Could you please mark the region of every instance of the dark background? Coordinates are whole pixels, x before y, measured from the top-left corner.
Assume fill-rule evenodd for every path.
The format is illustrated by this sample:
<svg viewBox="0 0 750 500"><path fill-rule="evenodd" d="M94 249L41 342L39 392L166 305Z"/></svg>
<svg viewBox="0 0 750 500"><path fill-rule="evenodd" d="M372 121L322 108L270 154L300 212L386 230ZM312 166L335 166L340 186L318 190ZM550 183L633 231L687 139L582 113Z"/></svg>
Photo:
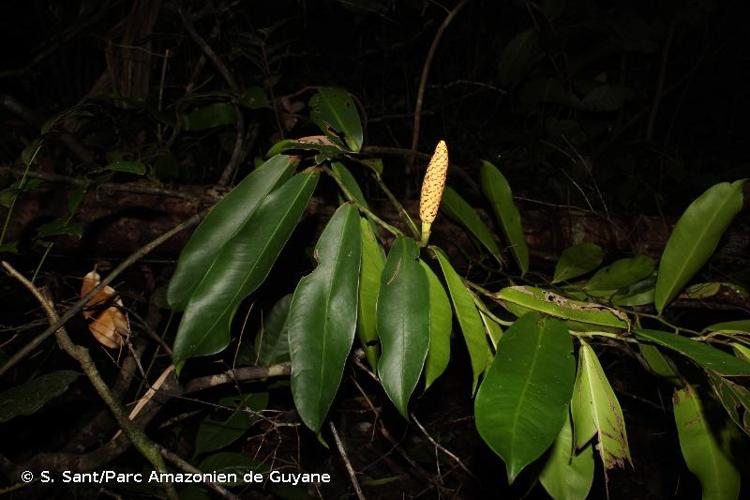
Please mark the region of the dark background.
<svg viewBox="0 0 750 500"><path fill-rule="evenodd" d="M637 252L634 220L644 216L663 222L681 213L689 202L714 183L749 176L750 46L746 1L510 1L470 0L447 27L435 53L427 80L417 150L427 153L443 138L464 175L451 174L450 182L475 205L483 206L476 185L479 159L491 160L503 170L514 190L550 226L530 224L537 235L555 231L562 214L574 206L603 219L626 236L608 251L608 259ZM133 183L133 176L101 172L113 151L144 162L150 169L144 182L175 190L209 191L230 156L235 131L231 126L178 134L171 143L166 140L181 113L228 97L228 86L210 62L193 76L201 52L186 31L179 8L232 72L242 90L258 87L272 105L243 111L247 128L254 131L236 176L240 179L277 139L318 134L304 109L314 86L344 87L357 98L366 131L366 145L407 149L411 148L415 102L427 53L439 27L456 3L427 0L362 0L226 2L28 0L0 4L0 97L0 164L10 169L21 166L21 153L40 135L40 125L62 111L77 110L51 133L39 162L41 171L94 182ZM683 466L669 408L670 387L646 374L631 355L615 351L601 356L624 408L635 467L610 476L610 498L698 498L699 485ZM110 196L104 192L84 204L82 218L96 221L81 240L59 242L49 256L41 277L63 297L74 300L79 280L95 263L115 261L176 221L194 212L196 205L141 200L135 195ZM443 478L442 497L540 497L544 492L528 473L510 488L505 485L503 465L475 435L467 389L466 360L458 358L441 384L419 400L416 410L435 437L467 462L474 476L454 467ZM417 472L404 453L435 478L433 447L394 415L377 387L359 373L359 380L382 407L402 454L387 440L362 430L360 394L345 383L337 417L353 451L353 462L373 477L395 476L398 481L367 489L368 497L436 497L438 489ZM93 414L94 393L79 387L65 405L0 430L0 449L19 461L58 439L38 429L71 427ZM15 259L32 272L43 252L33 229L57 216L68 192L57 184L39 199L18 205L19 221L10 228L22 251ZM169 278L182 238L143 262L148 269L124 275L118 285L135 308L145 309ZM289 291L310 265L298 253L311 245L322 221L314 216L304 222L258 300L263 307ZM334 470L336 485L322 492L327 499L347 494L344 467L312 438L302 433L302 454L296 457L297 435L281 435L279 454L311 470ZM385 182L413 209L424 165L397 154L385 156ZM3 324L22 324L35 306L3 281ZM709 275L750 287L747 262L736 258L714 264ZM564 241L543 240L544 245L531 244L537 272L548 272ZM82 160L63 141L67 133L91 155ZM282 386L273 400L277 408L289 409L288 393ZM320 193L321 214L335 199L329 186ZM187 426L165 438L178 444L195 429ZM35 362L66 365L63 356L45 354ZM720 312L684 315L707 324ZM604 495L602 472L598 471L593 497ZM183 401L168 412L173 415L196 408ZM135 221L108 231L107 223L129 217ZM75 495L93 499L98 492L83 487ZM361 177L366 191L377 198L377 189ZM119 463L137 463L139 456L129 453ZM5 170L3 187L15 179ZM189 81L196 89L186 97ZM747 242L747 231L735 237Z"/></svg>

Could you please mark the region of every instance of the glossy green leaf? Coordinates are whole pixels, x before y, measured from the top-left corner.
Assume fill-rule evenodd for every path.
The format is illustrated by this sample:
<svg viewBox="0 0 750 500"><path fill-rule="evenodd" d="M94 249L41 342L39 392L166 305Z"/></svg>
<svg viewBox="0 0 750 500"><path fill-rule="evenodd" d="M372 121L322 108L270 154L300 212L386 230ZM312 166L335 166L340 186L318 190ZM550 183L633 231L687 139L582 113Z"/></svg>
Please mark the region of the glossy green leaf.
<svg viewBox="0 0 750 500"><path fill-rule="evenodd" d="M554 500L582 500L587 498L593 482L595 466L593 452L593 445L586 446L581 452L576 453L573 436L573 427L570 415L566 415L565 423L559 433L551 451L548 459L539 477L540 481L547 492Z"/></svg>
<svg viewBox="0 0 750 500"><path fill-rule="evenodd" d="M749 389L717 375L709 373L709 380L716 396L722 404L730 417L740 429L750 436L750 391Z"/></svg>
<svg viewBox="0 0 750 500"><path fill-rule="evenodd" d="M731 461L725 455L714 436L704 413L700 399L692 386L688 385L684 388L676 390L673 399L674 415L682 453L688 468L700 480L703 500L735 500L739 497L740 485L740 476Z"/></svg>
<svg viewBox="0 0 750 500"><path fill-rule="evenodd" d="M645 256L636 256L638 257L620 259L596 272L584 287L587 290L617 290L621 288L626 287L646 278L652 274L656 266L655 261L649 257Z"/></svg>
<svg viewBox="0 0 750 500"><path fill-rule="evenodd" d="M597 304L573 300L543 289L527 286L505 287L495 294L496 298L510 311L518 316L522 316L529 311L536 311L559 318L597 326L627 329L629 325L629 321L626 315L620 311Z"/></svg>
<svg viewBox="0 0 750 500"><path fill-rule="evenodd" d="M318 181L319 172L307 171L296 175L270 194L237 234L223 247L216 257L212 266L189 300L175 339L173 349L173 361L179 372L186 360L193 357L214 354L223 350L229 344L231 323L240 302L262 284L301 217Z"/></svg>
<svg viewBox="0 0 750 500"><path fill-rule="evenodd" d="M750 362L750 348L745 345L736 342L731 344L734 352L737 357L747 362Z"/></svg>
<svg viewBox="0 0 750 500"><path fill-rule="evenodd" d="M536 313L529 313L518 320L504 333L499 342L497 353L477 393L475 401L475 420L478 431L485 442L505 461L509 483L513 481L524 467L541 456L555 440L567 417L569 401L572 395L575 376L575 364L572 341L565 325L557 320L543 317Z"/></svg>
<svg viewBox="0 0 750 500"><path fill-rule="evenodd" d="M207 416L200 424L196 435L195 450L195 456L212 451L219 450L231 444L244 435L247 430L260 419L256 413L267 408L269 398L268 393L255 393L239 396L231 396L220 399L217 404L221 409L217 411L217 416Z"/></svg>
<svg viewBox="0 0 750 500"><path fill-rule="evenodd" d="M291 304L292 294L288 294L278 300L263 319L263 323L255 338L254 350L255 354L254 365L259 366L268 366L289 360L289 351L288 330L286 327L286 322Z"/></svg>
<svg viewBox="0 0 750 500"><path fill-rule="evenodd" d="M664 355L658 347L644 343L639 343L638 346L640 352L646 364L651 371L658 375L674 381L678 381L679 374L670 359Z"/></svg>
<svg viewBox="0 0 750 500"><path fill-rule="evenodd" d="M506 179L494 165L486 161L482 161L480 172L482 191L490 202L495 215L501 226L504 234L507 239L514 257L523 275L527 272L529 264L528 248L525 239L519 211L513 200L511 189Z"/></svg>
<svg viewBox="0 0 750 500"><path fill-rule="evenodd" d="M331 168L334 174L347 189L357 203L362 207L369 208L369 206L359 185L354 177L344 164L337 162L331 162Z"/></svg>
<svg viewBox="0 0 750 500"><path fill-rule="evenodd" d="M503 330L501 325L495 322L492 318L485 314L481 308L479 308L480 316L485 327L486 334L487 334L492 344L492 346L496 351L497 345L503 333ZM489 356L494 357L491 351ZM491 362L491 358L488 362L488 366Z"/></svg>
<svg viewBox="0 0 750 500"><path fill-rule="evenodd" d="M359 152L363 143L363 132L360 117L355 103L351 95L343 89L327 87L321 87L311 99L309 105L311 109L310 118L334 143L346 146L350 151Z"/></svg>
<svg viewBox="0 0 750 500"><path fill-rule="evenodd" d="M303 422L312 430L319 433L342 379L345 364L355 336L361 255L360 217L356 208L348 203L338 208L324 229L315 248L314 254L318 264L315 270L300 281L294 293L287 321L292 370L291 387L296 408Z"/></svg>
<svg viewBox="0 0 750 500"><path fill-rule="evenodd" d="M682 354L704 368L725 376L750 376L750 364L705 343L672 333L656 330L639 329L634 331L636 337L640 340L648 341L658 345L666 347Z"/></svg>
<svg viewBox="0 0 750 500"><path fill-rule="evenodd" d="M429 348L430 325L429 284L428 278L419 262L419 249L415 241L404 237L397 237L389 253L382 274L377 306L377 328L382 350L378 366L378 373L384 390L401 414L408 419L408 402L418 382Z"/></svg>
<svg viewBox="0 0 750 500"><path fill-rule="evenodd" d="M237 111L234 105L226 102L220 102L198 107L183 117L183 125L186 131L197 131L222 126L230 125L235 123L237 119Z"/></svg>
<svg viewBox="0 0 750 500"><path fill-rule="evenodd" d="M270 159L246 177L217 203L212 208L193 234L181 252L174 275L170 281L167 293L167 301L174 310L183 310L195 289L208 272L217 256L224 247L243 227L270 193L289 178L297 164L297 160L287 156L278 155Z"/></svg>
<svg viewBox="0 0 750 500"><path fill-rule="evenodd" d="M485 336L485 329L472 295L464 284L461 278L451 265L445 253L437 247L433 247L444 276L458 321L470 356L473 377L472 382L472 394L476 391L479 378L488 366L487 352L488 346Z"/></svg>
<svg viewBox="0 0 750 500"><path fill-rule="evenodd" d="M500 249L493 238L490 230L480 217L476 210L470 205L454 190L448 186L444 189L441 208L447 216L463 225L498 261L502 262Z"/></svg>
<svg viewBox="0 0 750 500"><path fill-rule="evenodd" d="M430 335L429 348L425 366L425 390L446 370L450 357L450 344L452 321L452 311L450 302L441 282L428 265L420 261L429 282L429 297Z"/></svg>
<svg viewBox="0 0 750 500"><path fill-rule="evenodd" d="M678 295L682 299L691 299L696 300L709 298L717 295L722 290L722 283L716 282L708 282L704 283L697 283L686 288Z"/></svg>
<svg viewBox="0 0 750 500"><path fill-rule="evenodd" d="M74 382L80 374L74 371L66 370L61 370L41 375L34 379L0 392L0 423L6 422L17 416L31 415L38 411L49 401L65 392L70 384Z"/></svg>
<svg viewBox="0 0 750 500"><path fill-rule="evenodd" d="M108 164L104 168L111 171L118 172L131 173L137 175L144 175L147 169L144 163L140 161L131 161L119 160Z"/></svg>
<svg viewBox="0 0 750 500"><path fill-rule="evenodd" d="M357 331L364 348L368 362L372 368L376 370L380 351L377 332L377 300L379 292L382 273L385 263L385 254L377 239L372 226L368 220L360 217L360 222L362 241L362 262L360 272L359 301L358 310L358 327Z"/></svg>
<svg viewBox="0 0 750 500"><path fill-rule="evenodd" d="M600 246L592 243L581 243L567 248L563 252L555 267L554 275L552 283L556 283L569 280L580 276L594 270L602 263L604 256L604 252Z"/></svg>
<svg viewBox="0 0 750 500"><path fill-rule="evenodd" d="M716 323L709 326L704 329L704 331L716 332L720 331L739 332L745 332L750 333L750 320L739 320L735 321L732 321Z"/></svg>
<svg viewBox="0 0 750 500"><path fill-rule="evenodd" d="M598 442L597 448L606 469L624 468L626 461L632 463L628 443L624 417L618 400L608 381L600 363L594 351L585 341L581 340L578 371L572 402L572 414L575 432L575 444L577 449L581 449L595 436Z"/></svg>
<svg viewBox="0 0 750 500"><path fill-rule="evenodd" d="M661 313L666 305L670 302L706 262L715 250L722 235L743 205L742 187L745 181L741 180L733 183L719 183L710 188L691 204L678 221L672 232L662 255L659 267L655 295L656 309Z"/></svg>

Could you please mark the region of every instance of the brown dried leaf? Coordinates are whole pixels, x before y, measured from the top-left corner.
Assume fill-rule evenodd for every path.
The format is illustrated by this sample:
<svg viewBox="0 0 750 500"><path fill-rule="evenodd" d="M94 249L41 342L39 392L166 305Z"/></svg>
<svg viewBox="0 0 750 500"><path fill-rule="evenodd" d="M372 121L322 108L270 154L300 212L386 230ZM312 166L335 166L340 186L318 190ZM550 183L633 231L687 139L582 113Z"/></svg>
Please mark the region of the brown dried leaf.
<svg viewBox="0 0 750 500"><path fill-rule="evenodd" d="M130 333L130 327L127 315L123 310L123 302L112 287L106 286L92 297L87 303L82 315L88 320L94 320L89 322L89 330L100 343L109 348L120 348ZM81 288L81 296L86 295L102 281L100 276L95 270L84 276Z"/></svg>

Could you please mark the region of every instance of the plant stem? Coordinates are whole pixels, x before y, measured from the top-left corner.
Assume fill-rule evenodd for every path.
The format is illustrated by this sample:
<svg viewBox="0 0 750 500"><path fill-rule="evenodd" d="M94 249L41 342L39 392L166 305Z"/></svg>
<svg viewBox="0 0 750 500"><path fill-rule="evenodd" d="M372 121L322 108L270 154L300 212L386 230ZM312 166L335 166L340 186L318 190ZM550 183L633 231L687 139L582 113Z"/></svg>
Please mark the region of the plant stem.
<svg viewBox="0 0 750 500"><path fill-rule="evenodd" d="M101 398L110 410L121 428L138 451L160 472L166 472L166 467L157 445L148 438L142 430L136 427L128 417L126 411L116 399L99 372L87 348L74 344L62 324L54 330L58 343L65 352L78 362L81 368ZM43 295L41 291L8 263L3 261L2 265L9 275L21 283L39 302L45 310L51 325L56 326L61 321L49 300ZM172 484L165 484L165 488L169 498L177 499L177 493Z"/></svg>
<svg viewBox="0 0 750 500"><path fill-rule="evenodd" d="M389 224L373 213L370 209L359 204L356 199L343 183L333 173L329 167L322 167L322 170L330 176L336 183L347 199L353 204L372 221L385 229L395 236L404 236L403 232Z"/></svg>

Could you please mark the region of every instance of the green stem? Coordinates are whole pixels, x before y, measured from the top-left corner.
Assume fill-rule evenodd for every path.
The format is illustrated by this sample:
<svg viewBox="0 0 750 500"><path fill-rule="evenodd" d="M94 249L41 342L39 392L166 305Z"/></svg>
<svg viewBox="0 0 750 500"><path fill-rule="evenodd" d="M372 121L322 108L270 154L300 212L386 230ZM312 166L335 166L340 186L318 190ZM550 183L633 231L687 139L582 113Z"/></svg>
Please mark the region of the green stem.
<svg viewBox="0 0 750 500"><path fill-rule="evenodd" d="M369 219L385 229L395 236L404 236L403 232L386 222L376 215L368 208L361 205L343 183L333 173L329 167L324 167L321 169L330 176L335 181L347 200L353 204Z"/></svg>

